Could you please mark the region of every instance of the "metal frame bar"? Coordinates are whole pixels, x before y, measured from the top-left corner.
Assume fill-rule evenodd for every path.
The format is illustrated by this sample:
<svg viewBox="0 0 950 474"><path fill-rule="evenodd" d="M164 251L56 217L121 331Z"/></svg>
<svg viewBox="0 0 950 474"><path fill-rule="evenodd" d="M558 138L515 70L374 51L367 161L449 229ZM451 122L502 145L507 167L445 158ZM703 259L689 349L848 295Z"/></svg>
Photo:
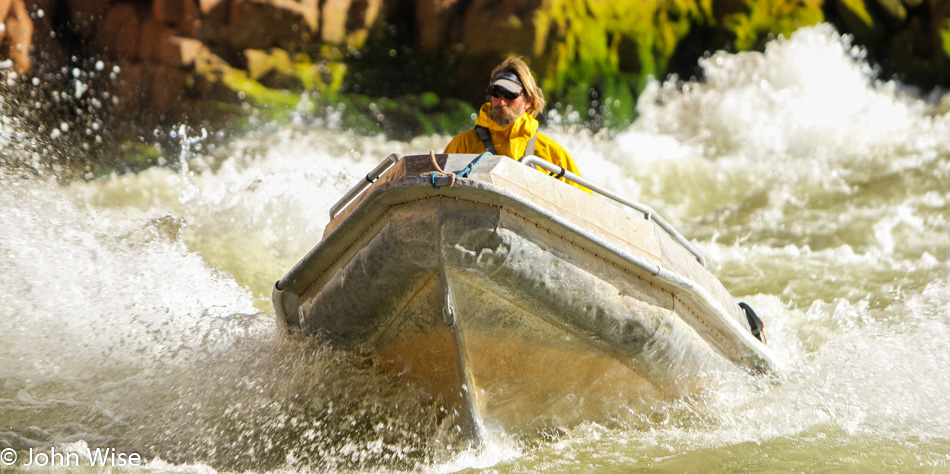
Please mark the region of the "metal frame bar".
<svg viewBox="0 0 950 474"><path fill-rule="evenodd" d="M595 192L643 213L645 218L654 222L682 246L693 254L703 266L707 267L705 258L701 250L683 236L651 208L644 204L628 198L582 177L550 162L533 155L523 156L519 161L529 167L536 166L583 186Z"/></svg>
<svg viewBox="0 0 950 474"><path fill-rule="evenodd" d="M393 153L384 160L365 176L365 178L347 192L330 210L330 218L331 220L357 197L368 187L376 181L381 175L387 171L402 158L399 154Z"/></svg>
<svg viewBox="0 0 950 474"><path fill-rule="evenodd" d="M706 260L701 250L681 234L651 208L644 204L628 198L552 163L533 155L529 155L522 158L518 162L530 167L536 166L583 186L597 193L640 212L644 214L645 218L654 222L682 246L694 255L703 266L707 266ZM329 213L331 220L380 177L401 159L401 155L395 153L390 155L365 176L365 178L352 188L331 208Z"/></svg>

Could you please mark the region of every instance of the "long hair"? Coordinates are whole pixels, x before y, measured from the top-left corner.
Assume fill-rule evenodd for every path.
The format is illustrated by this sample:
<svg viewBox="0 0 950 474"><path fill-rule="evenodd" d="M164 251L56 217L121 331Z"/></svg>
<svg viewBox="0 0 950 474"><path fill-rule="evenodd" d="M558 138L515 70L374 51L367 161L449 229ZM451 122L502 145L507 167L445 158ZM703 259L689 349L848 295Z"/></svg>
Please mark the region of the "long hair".
<svg viewBox="0 0 950 474"><path fill-rule="evenodd" d="M512 57L507 59L493 69L490 77L494 78L497 73L504 71L508 71L517 75L521 81L524 87L524 93L530 104L527 112L536 118L541 112L546 104L542 90L537 84L527 64L520 57Z"/></svg>

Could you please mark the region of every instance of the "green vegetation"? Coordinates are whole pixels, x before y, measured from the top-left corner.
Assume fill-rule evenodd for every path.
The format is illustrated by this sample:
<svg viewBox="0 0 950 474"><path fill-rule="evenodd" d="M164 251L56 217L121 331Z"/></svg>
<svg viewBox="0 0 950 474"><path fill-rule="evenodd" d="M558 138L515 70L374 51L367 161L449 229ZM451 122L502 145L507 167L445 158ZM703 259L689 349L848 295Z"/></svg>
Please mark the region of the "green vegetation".
<svg viewBox="0 0 950 474"><path fill-rule="evenodd" d="M869 28L873 26L874 22L865 5L863 0L840 0L846 10L856 16L860 22L862 22L864 26Z"/></svg>
<svg viewBox="0 0 950 474"><path fill-rule="evenodd" d="M763 39L768 37L781 35L788 38L797 28L818 24L824 20L824 15L821 9L822 0L745 0L747 11L728 15L723 22L723 27L735 35L735 47L739 50L749 50L755 48L761 48Z"/></svg>
<svg viewBox="0 0 950 474"><path fill-rule="evenodd" d="M547 67L541 71L541 86L551 94L554 100L579 111L589 111L587 120L599 114L627 120L606 120L605 126L623 126L633 118L637 96L645 86L649 77L665 77L668 64L679 43L689 32L693 24L706 22L712 16L710 2L697 2L690 0L626 2L589 2L582 0L551 0L549 8L537 11L535 18L536 32L535 54L543 56L548 51Z"/></svg>
<svg viewBox="0 0 950 474"><path fill-rule="evenodd" d="M347 66L337 53L326 49L323 62L315 63L308 55L298 54L291 56L288 52L274 48L268 52L248 50L248 70L239 69L221 62L211 62L200 66L199 71L209 80L219 82L234 91L254 107L255 111L270 120L279 122L288 120L292 114L318 116L336 111L346 111L340 118L339 127L365 134L384 133L392 138L407 139L420 134L450 134L471 123L474 108L458 99L440 97L434 93L406 94L394 98L374 97L342 91Z"/></svg>
<svg viewBox="0 0 950 474"><path fill-rule="evenodd" d="M942 23L939 32L944 53L948 56L950 56L950 19L945 19Z"/></svg>
<svg viewBox="0 0 950 474"><path fill-rule="evenodd" d="M547 66L542 73L542 87L553 93L555 99L576 110L589 112L588 121L601 116L601 126L623 127L635 118L636 99L651 76L662 80L670 73L685 70L694 65L697 57L686 58L687 64L679 64L671 69L671 61L692 32L697 29L720 30L732 38L731 46L737 50L761 49L768 38L778 35L789 35L798 28L819 23L824 20L821 0L746 0L741 10L717 18L711 0L653 0L637 2L591 2L584 0L550 0L548 8L539 10L535 15L536 37L534 54L547 57ZM729 48L730 44L702 45L706 48Z"/></svg>
<svg viewBox="0 0 950 474"><path fill-rule="evenodd" d="M416 95L405 95L394 98L374 98L357 94L338 95L338 103L353 113L344 114L342 124L344 128L363 132L380 131L393 138L407 140L417 135L452 134L463 128L470 127L473 122L472 115L476 112L473 107L461 100L449 98L441 98L431 91Z"/></svg>

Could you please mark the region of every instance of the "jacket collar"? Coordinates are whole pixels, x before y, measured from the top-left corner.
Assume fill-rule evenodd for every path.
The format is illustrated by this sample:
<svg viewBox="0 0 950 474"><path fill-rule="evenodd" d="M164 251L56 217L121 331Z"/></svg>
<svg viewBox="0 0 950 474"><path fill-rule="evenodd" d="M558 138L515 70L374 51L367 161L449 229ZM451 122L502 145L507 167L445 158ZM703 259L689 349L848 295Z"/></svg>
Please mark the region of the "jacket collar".
<svg viewBox="0 0 950 474"><path fill-rule="evenodd" d="M479 115L475 123L476 126L483 126L489 129L493 133L499 133L503 134L511 139L522 138L527 139L534 135L538 128L539 122L532 116L526 112L520 116L511 124L507 126L501 126L489 118L488 113L492 103L488 102L481 107Z"/></svg>

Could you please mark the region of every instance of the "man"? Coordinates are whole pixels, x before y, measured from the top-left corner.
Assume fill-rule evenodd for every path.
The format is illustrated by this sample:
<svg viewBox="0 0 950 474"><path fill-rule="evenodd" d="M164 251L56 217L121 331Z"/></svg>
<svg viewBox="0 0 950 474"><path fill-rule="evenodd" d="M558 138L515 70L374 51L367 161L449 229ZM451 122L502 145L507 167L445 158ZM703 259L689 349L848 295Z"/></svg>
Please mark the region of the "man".
<svg viewBox="0 0 950 474"><path fill-rule="evenodd" d="M482 106L474 128L457 134L445 149L444 153L482 153L487 150L499 155L505 155L514 159L519 159L527 154L535 155L576 174L580 174L575 163L567 151L552 139L537 131L539 124L535 117L541 112L545 104L543 93L536 83L527 65L520 58L509 58L497 66L492 72L489 89L490 101ZM561 180L587 191L584 187L561 178Z"/></svg>

